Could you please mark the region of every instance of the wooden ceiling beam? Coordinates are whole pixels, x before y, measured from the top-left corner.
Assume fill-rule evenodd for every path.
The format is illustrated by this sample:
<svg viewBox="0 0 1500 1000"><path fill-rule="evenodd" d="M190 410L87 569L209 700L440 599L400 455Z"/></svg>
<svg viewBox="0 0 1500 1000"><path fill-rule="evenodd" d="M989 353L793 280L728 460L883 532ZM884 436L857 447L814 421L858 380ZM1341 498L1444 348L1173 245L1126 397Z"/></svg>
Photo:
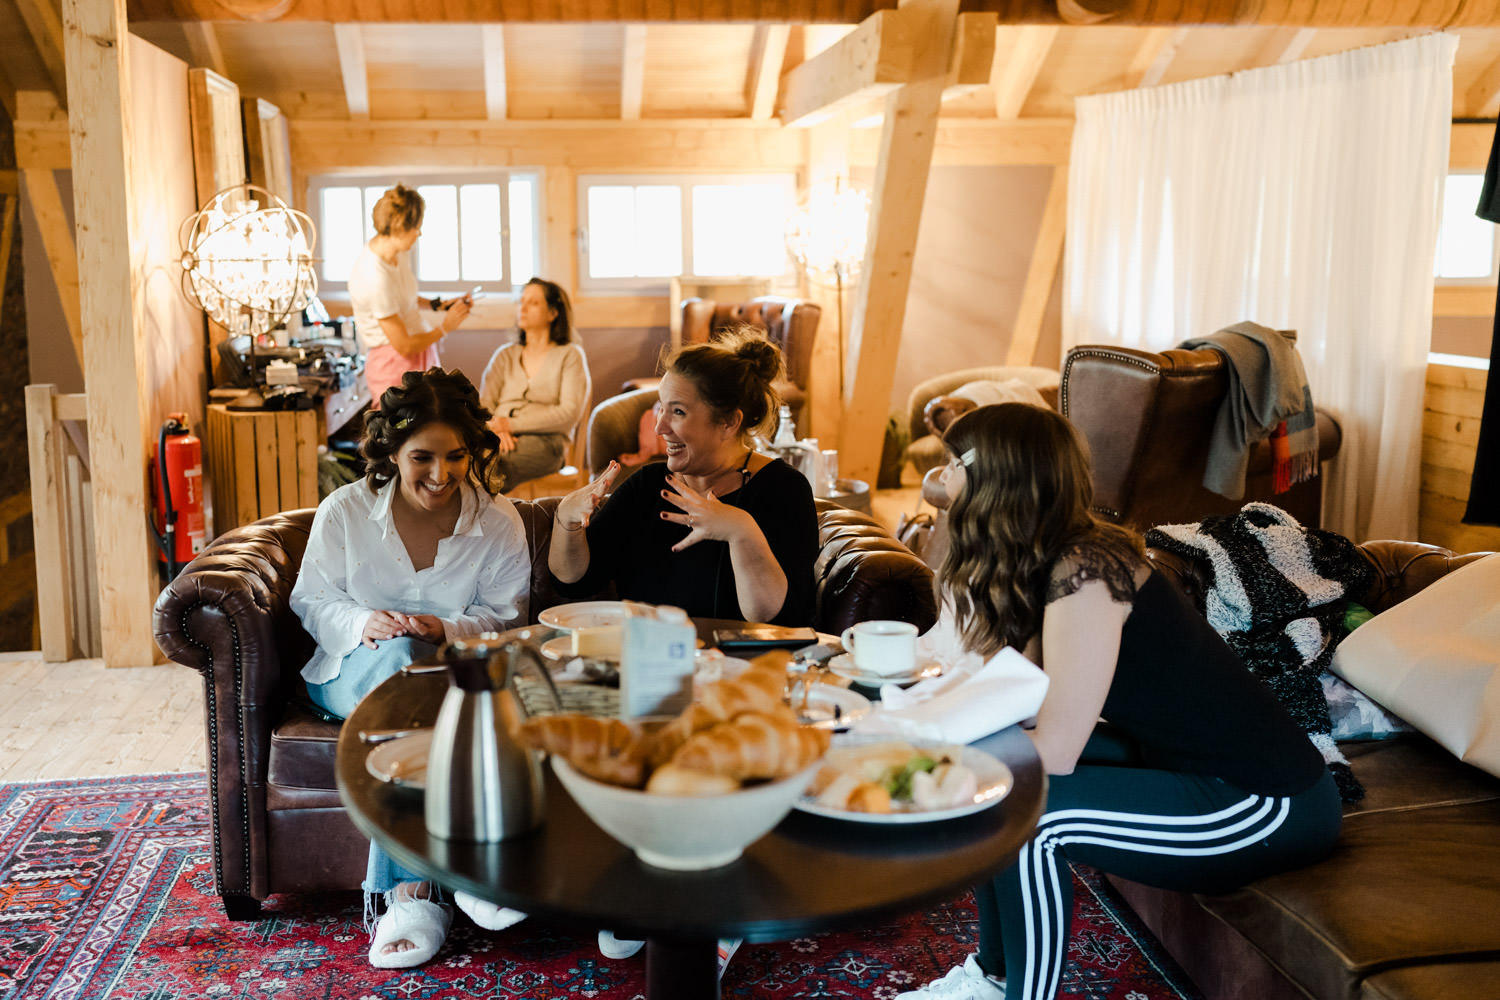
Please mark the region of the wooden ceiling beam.
<svg viewBox="0 0 1500 1000"><path fill-rule="evenodd" d="M1001 55L1002 47L997 45L993 71L996 117L1002 120L1018 119L1026 99L1037 79L1060 29L1056 26L1040 25L1027 25L1006 29L1015 39L1007 55Z"/></svg>
<svg viewBox="0 0 1500 1000"><path fill-rule="evenodd" d="M789 25L757 25L748 69L745 90L748 113L752 119L764 120L774 117L782 70L785 60L791 29Z"/></svg>
<svg viewBox="0 0 1500 1000"><path fill-rule="evenodd" d="M1467 115L1475 117L1494 117L1500 109L1500 58L1486 66L1466 91L1464 111ZM1455 108L1455 114L1459 113L1459 109Z"/></svg>
<svg viewBox="0 0 1500 1000"><path fill-rule="evenodd" d="M671 3L622 3L618 0L126 0L130 22L212 20L396 23L576 22L822 23L845 24L861 22L878 11L895 9L897 0L675 0ZM1281 25L1297 27L1409 27L1442 28L1500 24L1500 0L1387 0L1381 3L1349 3L1344 0L1180 0L1169 4L1154 0L1126 0L1122 3L1077 0L1068 5L1068 17L1060 13L1058 0L962 0L963 12L994 11L1002 23L1052 25L1078 22L1083 14L1106 13L1108 25Z"/></svg>
<svg viewBox="0 0 1500 1000"><path fill-rule="evenodd" d="M998 19L995 14L987 12L975 12L959 14L947 83L942 96L944 101L967 95L990 84L995 57Z"/></svg>
<svg viewBox="0 0 1500 1000"><path fill-rule="evenodd" d="M360 24L338 23L333 26L348 113L352 119L368 119L370 106L368 76L363 39Z"/></svg>
<svg viewBox="0 0 1500 1000"><path fill-rule="evenodd" d="M1191 29L1187 28L1157 29L1148 41L1157 43L1153 58L1143 71L1134 86L1143 88L1156 86L1163 80L1178 50L1185 41ZM1166 32L1161 35L1156 32Z"/></svg>
<svg viewBox="0 0 1500 1000"><path fill-rule="evenodd" d="M482 30L483 65L486 117L494 122L504 120L508 113L508 94L505 53L504 27L499 24L484 24Z"/></svg>
<svg viewBox="0 0 1500 1000"><path fill-rule="evenodd" d="M212 22L184 22L182 26L192 61L193 66L210 69L218 75L228 77L228 73L216 29Z"/></svg>
<svg viewBox="0 0 1500 1000"><path fill-rule="evenodd" d="M629 24L624 27L623 47L621 60L620 115L622 120L633 121L641 118L643 101L646 46L646 26L642 24Z"/></svg>
<svg viewBox="0 0 1500 1000"><path fill-rule="evenodd" d="M863 21L841 40L795 68L785 77L782 122L786 126L807 127L874 98L882 98L907 81L910 73L914 39L898 11L878 11Z"/></svg>
<svg viewBox="0 0 1500 1000"><path fill-rule="evenodd" d="M67 86L64 51L64 35L58 0L15 0L16 6L37 51L45 67L60 107L67 109Z"/></svg>
<svg viewBox="0 0 1500 1000"><path fill-rule="evenodd" d="M1316 34L1316 28L1279 27L1272 31L1266 41L1248 63L1242 68L1249 69L1285 64L1300 59L1309 46Z"/></svg>

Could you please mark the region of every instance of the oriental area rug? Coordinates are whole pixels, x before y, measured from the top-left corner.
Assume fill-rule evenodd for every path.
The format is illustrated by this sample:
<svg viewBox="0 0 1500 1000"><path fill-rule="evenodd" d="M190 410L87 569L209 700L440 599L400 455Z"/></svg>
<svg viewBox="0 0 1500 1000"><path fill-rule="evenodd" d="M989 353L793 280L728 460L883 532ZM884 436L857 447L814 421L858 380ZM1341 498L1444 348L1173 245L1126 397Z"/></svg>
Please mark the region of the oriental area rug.
<svg viewBox="0 0 1500 1000"><path fill-rule="evenodd" d="M528 920L501 933L482 932L459 915L444 949L425 968L377 971L368 965L359 894L345 893L272 897L258 922L229 922L213 892L206 777L200 773L0 785L0 1000L184 1000L188 998L278 1000L407 1000L483 997L534 1000L577 997L634 1000L644 994L644 954L619 962L597 952L594 937ZM856 931L742 946L727 967L721 993L730 998L888 998L945 973L975 948L977 925L972 899L966 896L892 922ZM1096 874L1079 871L1071 951L1059 996L1086 1000L1199 1000L1191 985Z"/></svg>

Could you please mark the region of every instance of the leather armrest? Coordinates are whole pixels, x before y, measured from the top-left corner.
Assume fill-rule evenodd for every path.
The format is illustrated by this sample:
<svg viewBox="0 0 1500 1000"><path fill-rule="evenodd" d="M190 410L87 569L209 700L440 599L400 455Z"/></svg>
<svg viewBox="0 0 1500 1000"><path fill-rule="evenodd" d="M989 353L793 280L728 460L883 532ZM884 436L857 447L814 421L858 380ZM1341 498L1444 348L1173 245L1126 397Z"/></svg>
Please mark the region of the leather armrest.
<svg viewBox="0 0 1500 1000"><path fill-rule="evenodd" d="M861 620L884 619L909 621L925 632L936 620L936 606L931 569L878 523L864 515L818 498L817 503L820 550L815 567L816 587L816 608L814 624L818 630L836 635Z"/></svg>

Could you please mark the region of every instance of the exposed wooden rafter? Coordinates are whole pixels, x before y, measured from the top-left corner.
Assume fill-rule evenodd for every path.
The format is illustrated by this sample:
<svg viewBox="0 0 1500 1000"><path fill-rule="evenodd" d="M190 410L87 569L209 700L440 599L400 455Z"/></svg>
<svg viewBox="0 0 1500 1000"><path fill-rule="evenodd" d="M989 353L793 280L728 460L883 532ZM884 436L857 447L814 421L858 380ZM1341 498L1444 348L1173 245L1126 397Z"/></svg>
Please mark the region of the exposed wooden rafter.
<svg viewBox="0 0 1500 1000"><path fill-rule="evenodd" d="M943 94L944 102L967 95L989 84L995 59L998 18L992 13L980 12L959 14L947 84Z"/></svg>
<svg viewBox="0 0 1500 1000"><path fill-rule="evenodd" d="M792 70L785 78L782 122L789 126L806 127L824 120L839 112L884 96L908 80L910 72L913 40L910 32L904 29L898 11L879 11L860 23L855 29L835 44Z"/></svg>
<svg viewBox="0 0 1500 1000"><path fill-rule="evenodd" d="M1282 27L1273 30L1253 59L1245 68L1254 68L1288 63L1300 59L1316 35L1316 29L1308 28Z"/></svg>
<svg viewBox="0 0 1500 1000"><path fill-rule="evenodd" d="M67 107L67 87L64 54L63 29L57 0L15 0L16 5L46 70L59 104L63 108Z"/></svg>
<svg viewBox="0 0 1500 1000"><path fill-rule="evenodd" d="M182 26L194 66L210 69L221 76L229 76L214 24L210 22L184 22Z"/></svg>
<svg viewBox="0 0 1500 1000"><path fill-rule="evenodd" d="M83 327L80 310L80 288L78 260L72 225L66 211L54 171L46 168L27 168L22 171L25 177L27 197L36 223L64 319L64 324L80 369L84 369Z"/></svg>
<svg viewBox="0 0 1500 1000"><path fill-rule="evenodd" d="M1500 110L1500 58L1488 65L1469 88L1466 97L1467 106L1476 117L1494 117Z"/></svg>
<svg viewBox="0 0 1500 1000"><path fill-rule="evenodd" d="M483 63L486 117L493 121L504 120L507 116L508 93L506 72L504 27L499 24L484 24L482 30Z"/></svg>
<svg viewBox="0 0 1500 1000"><path fill-rule="evenodd" d="M1060 29L1056 26L1026 25L1020 27L1003 29L1012 35L1013 39L1008 55L1001 55L1001 47L997 45L993 81L995 96L996 117L1003 121L1018 118L1026 100L1042 68Z"/></svg>
<svg viewBox="0 0 1500 1000"><path fill-rule="evenodd" d="M1135 86L1140 87L1154 87L1163 80L1178 50L1188 37L1191 29L1185 28L1156 29L1167 33L1159 36L1153 31L1153 41L1159 41L1152 60L1145 68Z"/></svg>
<svg viewBox="0 0 1500 1000"><path fill-rule="evenodd" d="M625 26L621 61L620 116L622 120L638 120L641 116L643 101L646 46L646 26L642 24L630 24Z"/></svg>
<svg viewBox="0 0 1500 1000"><path fill-rule="evenodd" d="M770 119L775 113L776 99L779 93L781 74L791 30L789 25L759 25L756 30L745 88L749 116L754 119Z"/></svg>
<svg viewBox="0 0 1500 1000"><path fill-rule="evenodd" d="M370 106L368 77L363 38L359 24L341 23L333 26L348 113L351 118L368 118Z"/></svg>

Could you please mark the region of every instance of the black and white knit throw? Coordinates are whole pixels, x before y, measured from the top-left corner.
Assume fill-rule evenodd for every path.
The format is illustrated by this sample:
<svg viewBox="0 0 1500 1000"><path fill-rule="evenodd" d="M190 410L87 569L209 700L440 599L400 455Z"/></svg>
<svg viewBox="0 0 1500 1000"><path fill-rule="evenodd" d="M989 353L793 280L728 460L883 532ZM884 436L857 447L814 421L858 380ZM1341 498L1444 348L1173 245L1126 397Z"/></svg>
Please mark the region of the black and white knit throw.
<svg viewBox="0 0 1500 1000"><path fill-rule="evenodd" d="M1165 525L1148 530L1146 543L1203 564L1212 583L1205 600L1206 618L1257 677L1267 684L1322 754L1346 802L1363 798L1363 790L1331 735L1332 724L1319 676L1327 668L1337 645L1349 632L1345 625L1346 595L1365 592L1372 582L1373 570L1351 541L1335 532L1304 529L1291 515L1273 505L1256 502L1245 505L1239 514L1212 516L1196 524Z"/></svg>

